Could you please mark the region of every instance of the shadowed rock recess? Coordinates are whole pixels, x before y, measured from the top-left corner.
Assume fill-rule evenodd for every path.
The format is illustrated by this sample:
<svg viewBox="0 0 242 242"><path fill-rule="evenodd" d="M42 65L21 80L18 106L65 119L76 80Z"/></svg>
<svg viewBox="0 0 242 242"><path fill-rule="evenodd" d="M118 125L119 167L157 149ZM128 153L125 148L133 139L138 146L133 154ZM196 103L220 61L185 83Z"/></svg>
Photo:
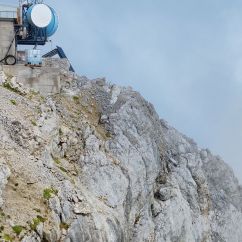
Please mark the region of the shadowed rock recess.
<svg viewBox="0 0 242 242"><path fill-rule="evenodd" d="M104 79L91 80L63 71L60 75L62 86L60 93L45 97L32 89L28 89L16 82L16 77L7 76L0 71L0 234L3 241L21 241L25 242L46 241L85 242L89 241L118 242L149 242L153 241L166 242L242 242L242 189L230 168L217 156L212 155L207 149L200 149L193 140L182 134L159 118L153 107L138 93L129 88L120 87L106 83Z"/></svg>

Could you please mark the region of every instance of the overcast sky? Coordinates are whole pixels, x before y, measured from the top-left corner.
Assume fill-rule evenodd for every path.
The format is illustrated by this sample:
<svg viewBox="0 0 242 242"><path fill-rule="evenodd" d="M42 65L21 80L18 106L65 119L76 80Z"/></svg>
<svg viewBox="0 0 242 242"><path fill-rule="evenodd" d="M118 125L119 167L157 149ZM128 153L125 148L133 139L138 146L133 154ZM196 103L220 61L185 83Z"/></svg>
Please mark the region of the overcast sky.
<svg viewBox="0 0 242 242"><path fill-rule="evenodd" d="M60 1L46 0L47 3L55 8L60 18L60 28L53 38L53 49L55 45L62 46L79 75L85 75L90 78L106 77L108 81L122 85L131 86L138 91L149 101L153 103L159 115L179 130L192 138L202 147L208 147L214 154L218 154L233 167L238 178L242 181L242 1L238 0L229 1L225 0L168 0L124 0L120 1L106 0L84 0ZM49 43L48 48L52 48Z"/></svg>

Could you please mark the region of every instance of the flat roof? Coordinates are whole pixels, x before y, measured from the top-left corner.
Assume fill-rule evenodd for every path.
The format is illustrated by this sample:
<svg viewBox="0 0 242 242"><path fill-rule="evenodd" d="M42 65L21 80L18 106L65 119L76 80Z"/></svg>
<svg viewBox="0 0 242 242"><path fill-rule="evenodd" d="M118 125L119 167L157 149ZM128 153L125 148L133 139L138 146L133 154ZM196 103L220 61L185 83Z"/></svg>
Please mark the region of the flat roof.
<svg viewBox="0 0 242 242"><path fill-rule="evenodd" d="M19 7L16 6L4 4L0 3L0 11L17 11L17 8Z"/></svg>
<svg viewBox="0 0 242 242"><path fill-rule="evenodd" d="M17 7L15 6L8 5L4 4L0 4L0 19L16 19L17 17Z"/></svg>

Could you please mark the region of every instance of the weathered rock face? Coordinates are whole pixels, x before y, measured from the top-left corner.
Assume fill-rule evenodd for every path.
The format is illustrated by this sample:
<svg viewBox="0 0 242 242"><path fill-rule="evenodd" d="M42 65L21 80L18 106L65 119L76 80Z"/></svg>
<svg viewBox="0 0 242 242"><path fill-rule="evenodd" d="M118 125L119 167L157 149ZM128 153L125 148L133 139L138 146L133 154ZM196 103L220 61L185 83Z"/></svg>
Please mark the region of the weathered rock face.
<svg viewBox="0 0 242 242"><path fill-rule="evenodd" d="M136 92L131 89L108 84L102 79L89 81L86 77L61 76L67 80L62 89L62 93L45 98L36 93L17 84L1 73L0 102L0 207L1 236L7 241L22 241L26 242L43 241L63 241L68 242L97 241L120 242L124 241L171 242L179 241L190 242L220 241L239 242L242 237L242 189L230 168L218 157L214 156L207 150L199 149L194 141L181 134L158 117L152 105L147 102Z"/></svg>

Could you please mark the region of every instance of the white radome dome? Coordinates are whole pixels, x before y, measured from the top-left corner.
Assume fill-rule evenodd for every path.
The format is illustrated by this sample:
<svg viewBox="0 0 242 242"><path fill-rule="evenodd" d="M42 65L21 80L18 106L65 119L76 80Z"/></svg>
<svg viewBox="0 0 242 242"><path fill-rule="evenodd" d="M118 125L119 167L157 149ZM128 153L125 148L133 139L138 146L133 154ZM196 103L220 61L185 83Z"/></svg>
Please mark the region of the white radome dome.
<svg viewBox="0 0 242 242"><path fill-rule="evenodd" d="M32 22L36 27L43 28L47 27L50 23L52 19L52 14L51 10L47 5L43 4L37 4L33 6L31 13L31 18Z"/></svg>

